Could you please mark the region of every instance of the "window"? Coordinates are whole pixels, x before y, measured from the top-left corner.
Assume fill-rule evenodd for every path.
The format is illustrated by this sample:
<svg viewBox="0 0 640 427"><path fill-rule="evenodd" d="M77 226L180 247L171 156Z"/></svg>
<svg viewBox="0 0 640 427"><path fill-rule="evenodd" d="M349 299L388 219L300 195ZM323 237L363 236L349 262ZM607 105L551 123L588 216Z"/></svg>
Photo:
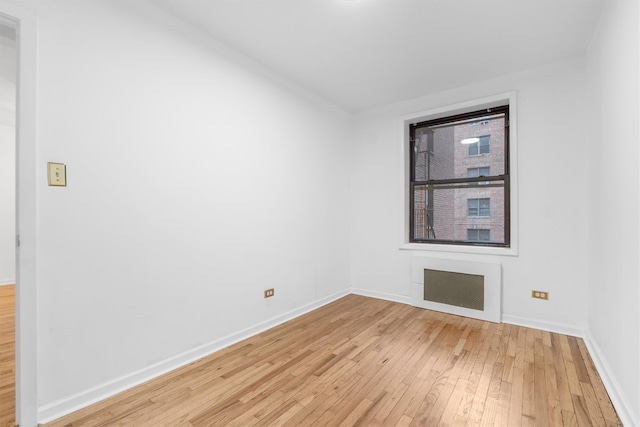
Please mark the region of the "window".
<svg viewBox="0 0 640 427"><path fill-rule="evenodd" d="M490 154L490 136L481 136L473 139L477 139L478 141L467 144L468 150L468 156L477 156L481 154Z"/></svg>
<svg viewBox="0 0 640 427"><path fill-rule="evenodd" d="M467 232L467 239L470 241L483 241L487 242L490 241L490 230L488 229L468 229Z"/></svg>
<svg viewBox="0 0 640 427"><path fill-rule="evenodd" d="M475 168L468 168L467 171L467 176L472 178L479 177L490 176L490 167L479 167ZM478 185L486 185L490 183L486 181L485 181L481 182L479 182Z"/></svg>
<svg viewBox="0 0 640 427"><path fill-rule="evenodd" d="M490 198L475 198L467 200L468 212L468 216L472 217L476 217L478 216L482 217L486 217L490 216Z"/></svg>
<svg viewBox="0 0 640 427"><path fill-rule="evenodd" d="M410 144L409 242L422 243L510 247L509 202L509 105L410 124L409 129Z"/></svg>
<svg viewBox="0 0 640 427"><path fill-rule="evenodd" d="M490 174L490 167L477 167L473 168L468 168L467 171L467 176L472 178L476 177L480 177L489 176Z"/></svg>

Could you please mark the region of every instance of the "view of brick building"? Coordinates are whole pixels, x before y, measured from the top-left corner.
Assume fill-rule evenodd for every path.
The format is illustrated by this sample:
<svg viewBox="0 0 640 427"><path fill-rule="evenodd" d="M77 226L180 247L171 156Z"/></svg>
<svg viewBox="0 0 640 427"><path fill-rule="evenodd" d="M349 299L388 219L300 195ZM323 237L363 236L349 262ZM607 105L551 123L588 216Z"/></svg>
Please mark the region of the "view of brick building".
<svg viewBox="0 0 640 427"><path fill-rule="evenodd" d="M505 243L505 189L503 180L471 182L455 182L458 178L493 177L505 174L505 119L502 114L489 116L432 126L417 127L414 134L413 157L414 182L440 180L444 182L427 185L416 184L413 193L413 240Z"/></svg>

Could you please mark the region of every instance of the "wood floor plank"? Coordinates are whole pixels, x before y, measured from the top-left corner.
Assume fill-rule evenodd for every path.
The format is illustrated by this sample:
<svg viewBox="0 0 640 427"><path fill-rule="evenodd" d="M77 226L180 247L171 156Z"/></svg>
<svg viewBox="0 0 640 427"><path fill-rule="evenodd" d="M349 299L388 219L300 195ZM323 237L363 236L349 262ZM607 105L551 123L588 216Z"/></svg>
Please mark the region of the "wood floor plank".
<svg viewBox="0 0 640 427"><path fill-rule="evenodd" d="M302 425L309 425L313 419L312 414L316 413L317 409L323 406L325 401L328 399L326 395L322 394L315 396L309 396L309 402L305 405L300 404L303 408L288 420L283 423L283 426L288 427L294 427Z"/></svg>
<svg viewBox="0 0 640 427"><path fill-rule="evenodd" d="M544 340L543 353L544 351L544 367L546 390L548 400L548 404L550 425L558 426L562 426L562 409L557 381L558 375L556 371L556 366L554 362L552 340L549 335L549 340ZM563 366L558 367L563 368Z"/></svg>
<svg viewBox="0 0 640 427"><path fill-rule="evenodd" d="M578 343L581 355L584 361L590 380L590 382L599 405L599 407L605 420L607 425L610 423L616 423L617 418L609 397L605 389L602 381L598 374L592 359L589 354L584 341L580 339Z"/></svg>
<svg viewBox="0 0 640 427"><path fill-rule="evenodd" d="M0 285L0 427L13 427L15 424L15 321L15 285Z"/></svg>
<svg viewBox="0 0 640 427"><path fill-rule="evenodd" d="M574 354L571 350L569 342L569 337L565 336L560 336L561 349L562 353L566 371L568 383L571 394L580 396L582 395L582 391L580 384L579 378L573 358ZM575 404L575 400L572 395L572 397L572 400Z"/></svg>
<svg viewBox="0 0 640 427"><path fill-rule="evenodd" d="M589 414L589 417L593 425L596 426L602 427L606 425L606 423L593 389L591 385L586 383L581 383L581 388L582 388L587 410Z"/></svg>
<svg viewBox="0 0 640 427"><path fill-rule="evenodd" d="M512 383L507 381L503 380L500 385L499 395L496 403L497 405L497 411L495 421L495 425L502 426L506 426L510 424L508 424L510 404L510 398L512 394Z"/></svg>
<svg viewBox="0 0 640 427"><path fill-rule="evenodd" d="M534 385L535 407L535 416L536 424L546 426L550 425L548 410L549 406L545 371L544 354L544 347L543 340L541 337L534 340Z"/></svg>
<svg viewBox="0 0 640 427"><path fill-rule="evenodd" d="M590 385L590 380L584 360L581 355L576 337L567 337L569 343L569 347L572 355L572 360L573 360L577 375L579 381L583 383L589 383Z"/></svg>
<svg viewBox="0 0 640 427"><path fill-rule="evenodd" d="M353 295L349 295L323 307L135 388L55 421L46 426L219 426L394 426L423 425L431 426L500 425L516 426L579 425L621 425L581 339L511 325L490 323L421 309L397 303Z"/></svg>
<svg viewBox="0 0 640 427"><path fill-rule="evenodd" d="M481 375L473 398L473 402L470 410L466 425L471 426L480 425L483 411L491 379L491 373L493 370L493 365L489 363L485 363L484 368Z"/></svg>
<svg viewBox="0 0 640 427"><path fill-rule="evenodd" d="M380 407L374 417L372 424L375 425L388 425L385 422L388 416L402 399L404 395L408 388L408 386L402 382L399 382L396 386L388 390L389 398Z"/></svg>
<svg viewBox="0 0 640 427"><path fill-rule="evenodd" d="M593 425L589 417L586 403L584 397L581 395L572 395L572 399L574 403L574 412L575 416L578 426L591 426Z"/></svg>
<svg viewBox="0 0 640 427"><path fill-rule="evenodd" d="M399 423L404 424L402 420L408 418L411 420L414 418L406 414L409 406L420 393L423 387L424 380L416 379L413 383L408 384L403 381L403 385L407 387L406 391L403 393L402 398L394 407L384 420L383 425L395 425Z"/></svg>
<svg viewBox="0 0 640 427"><path fill-rule="evenodd" d="M569 412L573 412L573 404L570 390L568 382L567 371L565 364L565 360L562 356L562 352L560 338L557 334L552 334L552 346L553 364L555 368L556 378L556 385L562 413Z"/></svg>
<svg viewBox="0 0 640 427"><path fill-rule="evenodd" d="M496 362L493 366L486 398L481 423L483 425L495 425L495 421L499 408L500 393L502 386L502 380L503 364Z"/></svg>
<svg viewBox="0 0 640 427"><path fill-rule="evenodd" d="M509 399L508 420L507 425L517 427L522 424L523 405L524 371L519 368L514 368L513 375L513 381L511 389L511 394Z"/></svg>
<svg viewBox="0 0 640 427"><path fill-rule="evenodd" d="M464 396L466 388L467 388L468 380L457 377L459 378L454 385L453 383L453 390L440 419L440 425L447 426L451 426L455 424L458 413L457 410L464 405Z"/></svg>
<svg viewBox="0 0 640 427"><path fill-rule="evenodd" d="M562 410L562 417L563 423L562 425L566 427L575 427L578 425L576 420L575 413L572 411L568 411Z"/></svg>

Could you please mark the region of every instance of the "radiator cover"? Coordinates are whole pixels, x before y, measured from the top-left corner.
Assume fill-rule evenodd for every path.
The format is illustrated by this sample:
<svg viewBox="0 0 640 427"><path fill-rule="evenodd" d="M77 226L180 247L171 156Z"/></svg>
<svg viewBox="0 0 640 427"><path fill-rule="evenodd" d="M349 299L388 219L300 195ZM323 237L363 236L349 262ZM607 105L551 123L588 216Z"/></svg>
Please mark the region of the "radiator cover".
<svg viewBox="0 0 640 427"><path fill-rule="evenodd" d="M499 323L501 321L502 289L502 269L500 263L468 260L439 258L423 255L413 255L411 263L411 279L412 283L411 304L417 307Z"/></svg>

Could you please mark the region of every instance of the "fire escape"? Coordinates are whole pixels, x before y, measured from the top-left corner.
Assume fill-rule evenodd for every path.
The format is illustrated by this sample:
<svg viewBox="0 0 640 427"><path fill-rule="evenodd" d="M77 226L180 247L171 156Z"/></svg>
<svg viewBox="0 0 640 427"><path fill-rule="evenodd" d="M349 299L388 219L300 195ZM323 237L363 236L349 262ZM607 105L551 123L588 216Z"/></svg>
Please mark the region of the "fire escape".
<svg viewBox="0 0 640 427"><path fill-rule="evenodd" d="M414 235L423 239L436 239L436 235L434 227L434 191L432 186L426 185L426 188L414 193ZM416 176L416 180L427 181L431 178L432 157L434 156L433 143L433 131L429 130L413 140L414 144L414 169Z"/></svg>

